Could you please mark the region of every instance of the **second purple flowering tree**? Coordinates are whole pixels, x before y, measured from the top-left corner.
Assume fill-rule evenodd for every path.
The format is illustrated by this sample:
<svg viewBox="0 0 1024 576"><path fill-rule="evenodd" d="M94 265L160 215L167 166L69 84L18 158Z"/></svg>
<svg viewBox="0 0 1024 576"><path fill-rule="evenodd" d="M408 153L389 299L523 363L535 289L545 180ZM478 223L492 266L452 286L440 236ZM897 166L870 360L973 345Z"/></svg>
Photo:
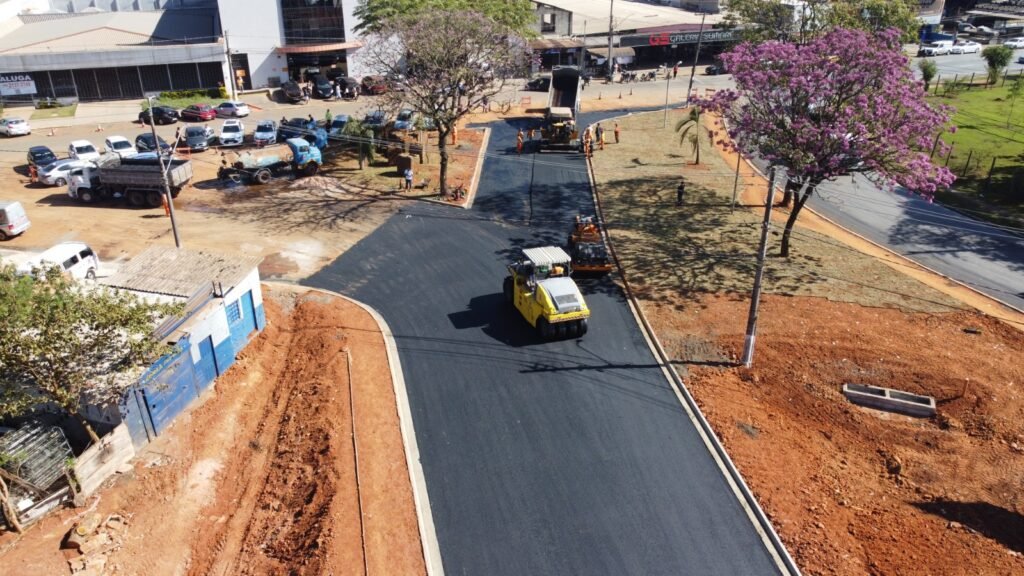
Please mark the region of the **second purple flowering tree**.
<svg viewBox="0 0 1024 576"><path fill-rule="evenodd" d="M900 47L898 31L890 30L872 34L858 30L836 29L804 45L774 41L742 44L721 57L735 79L737 89L722 91L701 104L708 110L719 114L731 139L723 143L747 154L756 154L787 173L795 197L782 239L781 256L789 256L791 231L804 205L821 183L855 172L865 172L883 183L900 185L913 192L930 197L938 188L950 186L955 178L949 170L931 163L930 153L941 132L953 131L948 108L928 105L922 83L914 78Z"/></svg>

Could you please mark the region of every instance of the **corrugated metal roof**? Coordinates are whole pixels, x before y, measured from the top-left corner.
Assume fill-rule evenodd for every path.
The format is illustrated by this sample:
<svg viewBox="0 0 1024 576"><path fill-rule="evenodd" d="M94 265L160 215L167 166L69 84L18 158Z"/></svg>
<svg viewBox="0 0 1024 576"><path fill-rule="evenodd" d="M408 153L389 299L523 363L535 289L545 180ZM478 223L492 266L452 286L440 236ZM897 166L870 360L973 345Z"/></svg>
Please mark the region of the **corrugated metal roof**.
<svg viewBox="0 0 1024 576"><path fill-rule="evenodd" d="M111 287L184 298L190 298L205 286L216 282L221 284L226 291L235 286L263 261L262 256L220 254L207 251L182 249L173 250L163 246L151 246L120 268L117 274L109 278L101 279L98 283Z"/></svg>
<svg viewBox="0 0 1024 576"><path fill-rule="evenodd" d="M43 52L67 47L69 43L77 44L76 50L86 46L91 50L97 50L151 43L158 45L189 42L198 43L214 43L220 35L214 10L169 10L159 11L108 12L70 14L54 13L23 15L16 19L22 24L11 29L0 38L0 53Z"/></svg>

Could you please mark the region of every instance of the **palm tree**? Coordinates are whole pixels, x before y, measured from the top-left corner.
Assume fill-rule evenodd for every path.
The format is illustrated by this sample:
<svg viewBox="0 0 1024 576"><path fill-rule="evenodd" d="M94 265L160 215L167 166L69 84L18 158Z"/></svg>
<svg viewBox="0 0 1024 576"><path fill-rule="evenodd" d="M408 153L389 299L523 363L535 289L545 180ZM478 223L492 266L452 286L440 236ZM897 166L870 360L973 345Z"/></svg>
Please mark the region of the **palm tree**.
<svg viewBox="0 0 1024 576"><path fill-rule="evenodd" d="M682 147L685 142L689 142L695 154L695 164L700 165L700 154L699 131L701 110L699 106L695 106L690 109L688 116L677 123L675 127L675 131L680 133L680 139L679 143Z"/></svg>

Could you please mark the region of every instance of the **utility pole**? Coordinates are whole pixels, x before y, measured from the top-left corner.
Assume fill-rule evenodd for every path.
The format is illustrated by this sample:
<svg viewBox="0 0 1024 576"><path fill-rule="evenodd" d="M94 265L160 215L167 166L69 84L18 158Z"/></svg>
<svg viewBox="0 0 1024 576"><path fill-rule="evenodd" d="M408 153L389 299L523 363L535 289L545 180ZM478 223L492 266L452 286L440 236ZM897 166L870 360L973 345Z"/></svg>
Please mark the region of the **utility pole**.
<svg viewBox="0 0 1024 576"><path fill-rule="evenodd" d="M163 151L160 146L160 141L157 135L153 118L153 96L146 97L149 104L151 123L151 130L156 148L161 170L163 186L163 190L165 195L165 200L168 206L171 222L171 226L176 248L181 248L181 243L176 224L176 220L172 195L171 194L167 177L167 172L170 166L165 166L164 155Z"/></svg>
<svg viewBox="0 0 1024 576"><path fill-rule="evenodd" d="M666 71L666 91L664 113L663 124L663 128L667 128L667 124L669 101L669 87L672 76L671 72L668 68Z"/></svg>
<svg viewBox="0 0 1024 576"><path fill-rule="evenodd" d="M759 246L757 266L752 293L752 299L748 317L742 362L745 367L750 368L752 364L753 354L756 335L756 328L760 295L767 249L767 243L770 227L770 217L774 199L776 169L773 165L770 173L768 197L767 199L761 237Z"/></svg>
<svg viewBox="0 0 1024 576"><path fill-rule="evenodd" d="M236 84L236 79L235 72L233 68L229 39L228 30L225 29L223 33L225 41L226 49L227 64L229 75L230 92L232 96L232 101L237 101Z"/></svg>
<svg viewBox="0 0 1024 576"><path fill-rule="evenodd" d="M607 62L608 70L607 75L609 83L614 80L613 73L614 73L613 62L613 34L614 30L613 17L613 10L614 0L610 0L609 24L608 29L608 55Z"/></svg>
<svg viewBox="0 0 1024 576"><path fill-rule="evenodd" d="M706 15L706 13L702 13L702 17L695 54L691 70L691 74L686 96L686 104L690 104L690 97L694 80L695 71L698 59L702 41L702 36Z"/></svg>

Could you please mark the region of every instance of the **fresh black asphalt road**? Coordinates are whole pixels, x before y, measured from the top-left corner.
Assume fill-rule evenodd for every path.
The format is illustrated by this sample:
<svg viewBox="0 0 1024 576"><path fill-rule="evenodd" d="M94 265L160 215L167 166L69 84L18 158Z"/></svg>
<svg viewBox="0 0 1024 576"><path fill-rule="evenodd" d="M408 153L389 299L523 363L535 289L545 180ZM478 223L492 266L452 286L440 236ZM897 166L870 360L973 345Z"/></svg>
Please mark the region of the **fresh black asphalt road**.
<svg viewBox="0 0 1024 576"><path fill-rule="evenodd" d="M305 284L345 293L377 309L388 322L397 342L445 573L451 575L639 574L754 575L778 573L769 553L648 349L621 292L607 279L581 283L592 312L589 334L578 340L541 344L520 316L503 302L501 291L506 265L520 247L564 243L573 215L593 212L585 164L579 155L515 155L515 124L499 124L494 128L473 211L414 202Z"/></svg>

